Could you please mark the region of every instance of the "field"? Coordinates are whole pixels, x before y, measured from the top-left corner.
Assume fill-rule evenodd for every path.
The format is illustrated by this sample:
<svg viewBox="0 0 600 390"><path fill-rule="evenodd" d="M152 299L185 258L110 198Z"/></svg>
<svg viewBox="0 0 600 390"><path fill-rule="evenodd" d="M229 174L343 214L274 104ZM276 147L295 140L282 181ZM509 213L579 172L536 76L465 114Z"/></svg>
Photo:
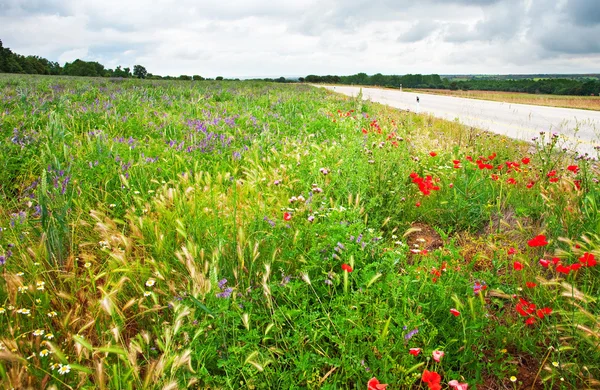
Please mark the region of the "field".
<svg viewBox="0 0 600 390"><path fill-rule="evenodd" d="M497 101L511 103L539 105L547 106L594 110L600 110L600 96L568 96L556 95L536 94L518 93L494 91L474 91L423 89L413 90L416 91L422 91L427 93L477 99Z"/></svg>
<svg viewBox="0 0 600 390"><path fill-rule="evenodd" d="M251 82L191 82L12 76L0 75L0 384L2 388L171 389L279 388L376 389L378 381L394 389L575 389L600 387L600 266L600 194L598 161L562 152L560 136L544 132L534 146L429 117L341 96L312 86Z"/></svg>

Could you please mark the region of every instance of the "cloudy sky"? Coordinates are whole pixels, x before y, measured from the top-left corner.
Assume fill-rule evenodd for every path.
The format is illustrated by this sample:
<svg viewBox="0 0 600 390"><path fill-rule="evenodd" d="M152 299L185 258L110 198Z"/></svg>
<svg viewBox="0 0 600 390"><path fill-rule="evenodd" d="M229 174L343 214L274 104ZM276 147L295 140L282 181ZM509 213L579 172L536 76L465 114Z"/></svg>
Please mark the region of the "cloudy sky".
<svg viewBox="0 0 600 390"><path fill-rule="evenodd" d="M107 67L144 65L149 72L162 75L199 74L206 77L237 77L324 74L353 74L358 72L392 74L420 73L457 74L555 73L600 73L600 0L262 0L101 0L0 0L0 38L5 46L20 54L42 56L60 63L80 59L98 61Z"/></svg>

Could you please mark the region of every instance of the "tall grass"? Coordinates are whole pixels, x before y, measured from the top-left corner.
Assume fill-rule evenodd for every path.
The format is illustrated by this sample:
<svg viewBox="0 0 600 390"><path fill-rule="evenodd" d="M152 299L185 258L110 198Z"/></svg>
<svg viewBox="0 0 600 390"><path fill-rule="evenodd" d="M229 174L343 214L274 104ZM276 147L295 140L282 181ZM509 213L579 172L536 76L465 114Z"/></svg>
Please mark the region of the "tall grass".
<svg viewBox="0 0 600 390"><path fill-rule="evenodd" d="M533 146L447 122L341 96L310 87L248 82L179 82L4 76L0 78L0 165L3 170L0 195L0 382L4 388L363 388L372 376L397 388L425 387L420 378L424 370L440 372L444 385L453 379L486 388L594 387L598 384L600 361L598 310L598 267L588 260L598 255L598 162L559 150L550 134ZM427 224L444 246L427 248L428 237L412 239ZM527 242L541 233L548 238L546 245L531 248ZM522 300L547 314L521 313ZM432 358L433 350L446 353L439 363ZM421 348L415 357L410 348Z"/></svg>

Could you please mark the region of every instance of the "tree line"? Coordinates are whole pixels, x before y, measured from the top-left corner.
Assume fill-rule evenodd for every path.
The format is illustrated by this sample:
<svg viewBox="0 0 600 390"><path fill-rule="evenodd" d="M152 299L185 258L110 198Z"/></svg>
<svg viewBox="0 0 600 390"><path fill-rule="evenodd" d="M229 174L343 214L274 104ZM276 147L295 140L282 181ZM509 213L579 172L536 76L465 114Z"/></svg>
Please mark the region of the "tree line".
<svg viewBox="0 0 600 390"><path fill-rule="evenodd" d="M378 86L396 88L418 88L464 90L478 90L533 93L564 95L600 95L600 82L596 79L587 79L579 77L567 78L556 78L528 79L519 77L502 79L495 76L458 79L443 78L436 74L424 75L419 74L391 75L358 73L350 76L327 75L323 76L311 75L298 78L298 82ZM199 75L162 76L149 73L143 65L136 65L132 68L118 66L114 69L108 69L98 62L85 61L78 59L61 67L59 63L51 61L39 56L25 56L12 52L9 48L5 48L0 39L0 73L10 73L75 76L137 78L176 80L191 80L200 81L206 79ZM265 78L260 80L284 83L297 81L281 77L271 79ZM221 75L215 80L225 80Z"/></svg>
<svg viewBox="0 0 600 390"><path fill-rule="evenodd" d="M475 90L517 92L537 94L572 95L600 95L600 81L596 79L574 78L522 79L498 79L493 76L489 78L475 78L460 80L454 80L443 78L436 74L426 75L417 74L397 75L383 75L379 73L370 76L365 73L359 73L354 75L346 76L329 75L323 76L309 75L299 80L311 83L378 86L394 88L417 88L463 90Z"/></svg>

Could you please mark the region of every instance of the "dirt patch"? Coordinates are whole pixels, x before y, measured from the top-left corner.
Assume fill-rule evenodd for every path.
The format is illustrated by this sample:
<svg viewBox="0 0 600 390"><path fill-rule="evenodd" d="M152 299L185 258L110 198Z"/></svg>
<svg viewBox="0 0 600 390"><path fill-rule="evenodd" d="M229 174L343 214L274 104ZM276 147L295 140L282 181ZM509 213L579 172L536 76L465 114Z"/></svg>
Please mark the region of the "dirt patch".
<svg viewBox="0 0 600 390"><path fill-rule="evenodd" d="M408 231L405 235L410 251L417 250L421 251L426 250L429 252L439 248L443 247L443 241L440 235L429 225L422 223L413 223Z"/></svg>

